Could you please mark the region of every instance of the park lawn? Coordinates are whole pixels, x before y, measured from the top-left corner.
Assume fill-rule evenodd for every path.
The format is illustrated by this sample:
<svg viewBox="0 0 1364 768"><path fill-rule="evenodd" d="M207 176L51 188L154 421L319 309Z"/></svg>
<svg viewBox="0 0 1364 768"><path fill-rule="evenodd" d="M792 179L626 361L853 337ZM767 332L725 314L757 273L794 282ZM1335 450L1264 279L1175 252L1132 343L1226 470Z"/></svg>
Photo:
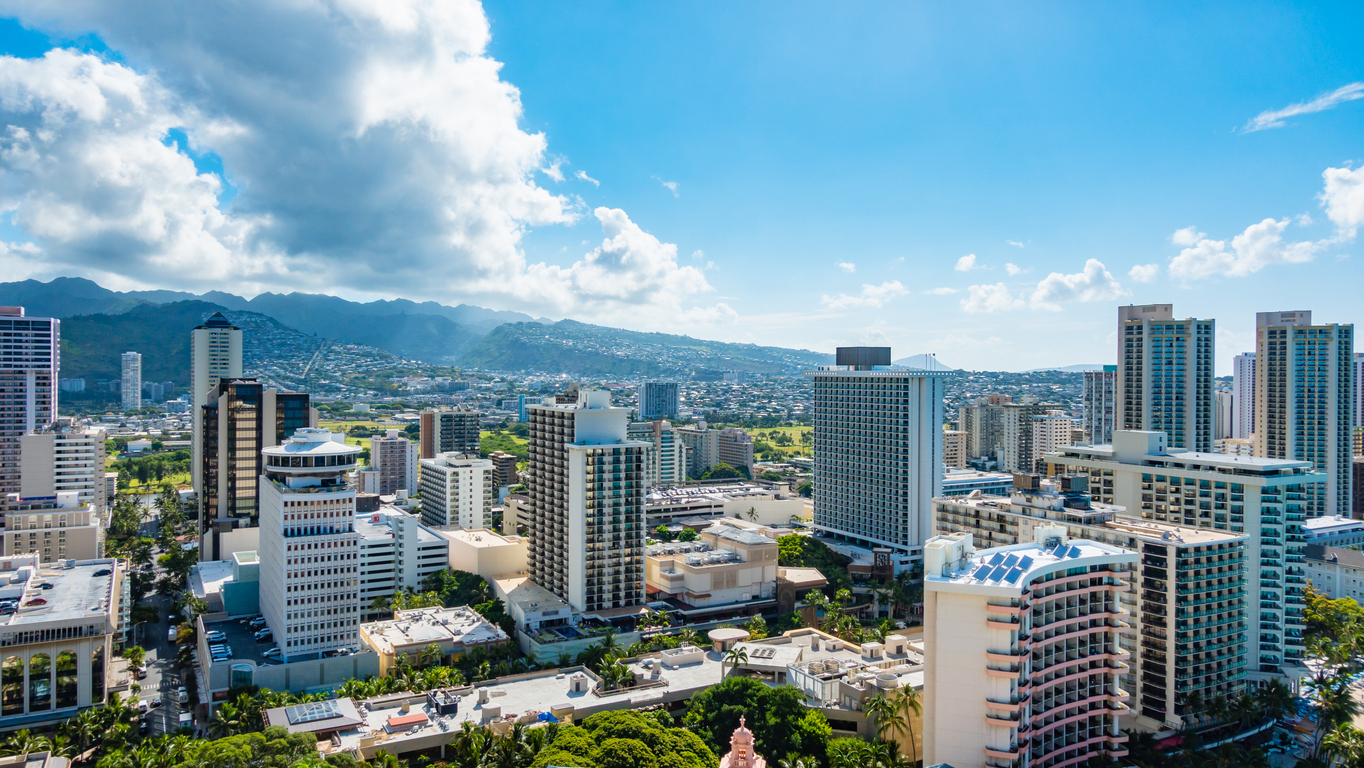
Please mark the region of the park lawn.
<svg viewBox="0 0 1364 768"><path fill-rule="evenodd" d="M130 480L126 488L120 486L120 490L129 491L143 491L147 490L158 491L163 483L170 482L175 488L188 487L191 483L191 474L187 472L165 475L160 481L149 477L149 482L145 484L139 483L135 477Z"/></svg>
<svg viewBox="0 0 1364 768"><path fill-rule="evenodd" d="M509 432L501 432L500 436L507 438L520 445L528 445L528 439L523 437L518 436ZM480 438L485 438L498 433L486 430L480 432Z"/></svg>
<svg viewBox="0 0 1364 768"><path fill-rule="evenodd" d="M373 430L384 430L392 428L401 428L390 425L382 425L376 421L335 421L319 420L318 426L333 431L347 431L354 427L361 426Z"/></svg>

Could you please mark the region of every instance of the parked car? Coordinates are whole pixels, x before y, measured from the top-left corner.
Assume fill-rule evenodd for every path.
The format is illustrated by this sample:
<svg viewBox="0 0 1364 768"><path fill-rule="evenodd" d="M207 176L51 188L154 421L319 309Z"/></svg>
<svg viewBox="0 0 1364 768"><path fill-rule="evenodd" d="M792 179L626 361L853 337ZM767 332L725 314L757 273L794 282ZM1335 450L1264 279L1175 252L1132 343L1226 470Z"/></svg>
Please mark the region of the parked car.
<svg viewBox="0 0 1364 768"><path fill-rule="evenodd" d="M274 659L282 658L282 650L277 646L266 650L261 654L263 658Z"/></svg>
<svg viewBox="0 0 1364 768"><path fill-rule="evenodd" d="M39 588L45 590L49 590L53 589L55 585L51 583L47 582L43 582L35 585Z"/></svg>
<svg viewBox="0 0 1364 768"><path fill-rule="evenodd" d="M137 709L140 714L144 714L148 712L149 708L148 702L145 700L139 700L137 705Z"/></svg>
<svg viewBox="0 0 1364 768"><path fill-rule="evenodd" d="M257 642L265 642L272 639L272 630L268 627L254 633L254 637Z"/></svg>
<svg viewBox="0 0 1364 768"><path fill-rule="evenodd" d="M157 708L161 707L163 703L159 697L151 700L150 706L153 708Z"/></svg>
<svg viewBox="0 0 1364 768"><path fill-rule="evenodd" d="M140 666L135 669L135 678L140 680L147 678L147 671L145 666Z"/></svg>
<svg viewBox="0 0 1364 768"><path fill-rule="evenodd" d="M147 735L150 730L150 725L149 721L144 719L139 724L139 735Z"/></svg>
<svg viewBox="0 0 1364 768"><path fill-rule="evenodd" d="M187 689L184 685L177 688L177 703L183 704L188 702L188 696Z"/></svg>
<svg viewBox="0 0 1364 768"><path fill-rule="evenodd" d="M250 628L257 629L266 625L267 621L262 615L249 620L248 625Z"/></svg>
<svg viewBox="0 0 1364 768"><path fill-rule="evenodd" d="M44 605L48 603L47 598L38 597L34 597L24 603L25 606Z"/></svg>
<svg viewBox="0 0 1364 768"><path fill-rule="evenodd" d="M102 569L97 571L92 575L95 577L108 576L111 574L111 570L107 569Z"/></svg>
<svg viewBox="0 0 1364 768"><path fill-rule="evenodd" d="M211 642L224 642L227 638L226 634L217 630L212 630L205 633L206 639Z"/></svg>
<svg viewBox="0 0 1364 768"><path fill-rule="evenodd" d="M17 612L17 605L13 602L7 602L3 603L0 603L0 615L7 614L11 614Z"/></svg>

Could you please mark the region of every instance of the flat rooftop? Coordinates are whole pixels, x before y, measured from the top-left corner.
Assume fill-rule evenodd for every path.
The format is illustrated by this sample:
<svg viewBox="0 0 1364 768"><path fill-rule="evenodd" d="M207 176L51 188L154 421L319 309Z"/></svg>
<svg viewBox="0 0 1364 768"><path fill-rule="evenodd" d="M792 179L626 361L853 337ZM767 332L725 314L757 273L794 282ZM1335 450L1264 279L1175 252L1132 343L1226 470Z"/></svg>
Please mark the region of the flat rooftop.
<svg viewBox="0 0 1364 768"><path fill-rule="evenodd" d="M1364 530L1364 520L1357 520L1337 515L1332 516L1325 516L1308 519L1303 524L1308 531L1320 534L1341 531Z"/></svg>
<svg viewBox="0 0 1364 768"><path fill-rule="evenodd" d="M1282 459L1170 449L1166 454L1144 454L1139 457L1146 466L1169 466L1173 464L1190 464L1255 472L1261 474L1277 474L1286 470L1299 469L1311 469L1312 462ZM1112 445L1092 445L1088 446L1066 446L1058 449L1054 455L1103 460L1113 460L1116 454Z"/></svg>
<svg viewBox="0 0 1364 768"><path fill-rule="evenodd" d="M0 616L0 630L26 628L52 622L66 622L96 618L107 618L112 604L112 570L116 567L113 560L81 561L70 569L51 564L40 565L24 585L17 613ZM28 607L23 604L38 598L45 600L45 604ZM37 584L48 583L54 586L50 589L40 589Z"/></svg>
<svg viewBox="0 0 1364 768"><path fill-rule="evenodd" d="M218 560L201 562L191 568L189 576L189 585L196 598L203 599L209 595L220 593L222 586L233 578L233 560Z"/></svg>
<svg viewBox="0 0 1364 768"><path fill-rule="evenodd" d="M467 545L478 548L490 548L508 546L521 546L525 540L519 536L506 536L487 529L452 529L440 531L440 535L454 541L459 541Z"/></svg>
<svg viewBox="0 0 1364 768"><path fill-rule="evenodd" d="M504 574L493 577L497 591L506 596L506 602L521 605L526 612L535 612L558 609L571 612L571 607L565 601L532 581L528 575L520 574Z"/></svg>
<svg viewBox="0 0 1364 768"><path fill-rule="evenodd" d="M1185 526L1143 519L1129 518L1121 518L1105 522L1105 527L1118 530L1129 531L1136 535L1163 539L1167 533L1170 537L1169 541L1193 545L1214 544L1237 540L1248 540L1249 533L1237 533L1209 528Z"/></svg>
<svg viewBox="0 0 1364 768"><path fill-rule="evenodd" d="M380 653L400 653L413 646L425 646L432 643L450 643L466 645L484 645L504 642L509 639L505 632L468 607L426 608L398 612L394 619L363 624L362 629Z"/></svg>
<svg viewBox="0 0 1364 768"><path fill-rule="evenodd" d="M943 575L927 575L926 582L948 583L1022 589L1032 574L1068 561L1078 562L1086 558L1127 555L1135 562L1135 553L1114 546L1086 540L1073 539L1067 544L1052 548L1047 548L1035 543L1025 543L975 551L964 567L944 571Z"/></svg>

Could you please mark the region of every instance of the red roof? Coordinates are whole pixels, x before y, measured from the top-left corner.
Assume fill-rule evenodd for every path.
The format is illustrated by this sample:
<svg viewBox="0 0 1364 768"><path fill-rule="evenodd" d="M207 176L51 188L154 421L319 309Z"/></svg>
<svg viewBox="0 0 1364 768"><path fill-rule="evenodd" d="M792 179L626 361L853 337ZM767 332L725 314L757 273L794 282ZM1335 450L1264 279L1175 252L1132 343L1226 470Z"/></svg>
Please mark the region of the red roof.
<svg viewBox="0 0 1364 768"><path fill-rule="evenodd" d="M397 729L419 724L424 724L428 722L428 718L426 714L422 713L416 713L407 715L390 717L386 722L386 726L390 729Z"/></svg>

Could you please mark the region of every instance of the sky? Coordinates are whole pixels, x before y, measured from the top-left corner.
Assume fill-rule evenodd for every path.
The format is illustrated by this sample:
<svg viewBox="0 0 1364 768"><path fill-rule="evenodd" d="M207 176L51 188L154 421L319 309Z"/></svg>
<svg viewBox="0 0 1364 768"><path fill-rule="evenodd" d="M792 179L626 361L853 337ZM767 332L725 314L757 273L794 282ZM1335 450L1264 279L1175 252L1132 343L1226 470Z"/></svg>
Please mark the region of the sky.
<svg viewBox="0 0 1364 768"><path fill-rule="evenodd" d="M485 306L622 327L826 351L845 344L891 345L896 358L930 352L951 367L998 371L1114 361L1117 305L1173 302L1176 315L1217 319L1219 374L1229 373L1231 356L1252 349L1255 311L1312 309L1317 322L1359 322L1364 220L1364 4L1087 4L547 3L453 0L242 0L228 4L138 0L0 0L0 272L7 280L81 275L108 287L328 293L358 300L398 297Z"/></svg>

